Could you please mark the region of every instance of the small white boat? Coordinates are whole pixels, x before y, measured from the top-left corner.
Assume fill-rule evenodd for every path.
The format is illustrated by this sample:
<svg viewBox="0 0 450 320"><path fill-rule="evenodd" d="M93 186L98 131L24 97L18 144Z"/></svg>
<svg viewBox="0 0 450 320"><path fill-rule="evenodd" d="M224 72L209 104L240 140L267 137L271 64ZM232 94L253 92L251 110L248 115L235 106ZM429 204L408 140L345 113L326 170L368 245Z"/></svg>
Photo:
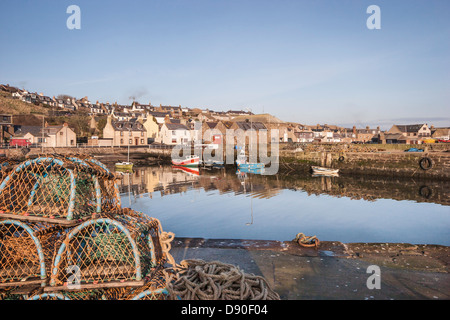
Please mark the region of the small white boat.
<svg viewBox="0 0 450 320"><path fill-rule="evenodd" d="M322 167L317 166L313 166L311 167L314 174L329 175L334 175L338 174L339 170L340 169L334 169Z"/></svg>
<svg viewBox="0 0 450 320"><path fill-rule="evenodd" d="M200 159L199 160L199 156L193 155L189 155L191 156L187 156L183 159L172 159L172 164L175 166L197 167L198 167Z"/></svg>

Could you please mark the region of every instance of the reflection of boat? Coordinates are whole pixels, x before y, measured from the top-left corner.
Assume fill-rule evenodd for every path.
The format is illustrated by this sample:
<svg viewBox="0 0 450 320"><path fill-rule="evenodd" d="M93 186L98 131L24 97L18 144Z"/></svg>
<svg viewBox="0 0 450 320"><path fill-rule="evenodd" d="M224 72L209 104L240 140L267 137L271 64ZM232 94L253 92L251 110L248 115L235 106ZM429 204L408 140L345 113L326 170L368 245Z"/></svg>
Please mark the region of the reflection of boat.
<svg viewBox="0 0 450 320"><path fill-rule="evenodd" d="M199 156L193 155L189 155L191 156L187 156L183 159L172 159L172 164L176 166L194 167L198 167L199 163Z"/></svg>
<svg viewBox="0 0 450 320"><path fill-rule="evenodd" d="M318 174L314 173L313 175L312 173L312 177L339 177L339 174L337 173L322 173Z"/></svg>
<svg viewBox="0 0 450 320"><path fill-rule="evenodd" d="M323 167L314 166L310 167L312 168L313 174L320 175L337 175L339 171L339 169L335 169L327 168Z"/></svg>
<svg viewBox="0 0 450 320"><path fill-rule="evenodd" d="M260 168L241 167L239 167L236 173L238 176L242 174L250 173L257 174L263 174L265 170L265 168L264 167Z"/></svg>
<svg viewBox="0 0 450 320"><path fill-rule="evenodd" d="M115 166L116 171L131 171L133 167L133 163L129 162L118 162L120 163L116 163Z"/></svg>
<svg viewBox="0 0 450 320"><path fill-rule="evenodd" d="M194 168L183 166L172 166L172 168L177 169L178 169L191 175L198 176L199 174L199 170L198 168Z"/></svg>
<svg viewBox="0 0 450 320"><path fill-rule="evenodd" d="M224 163L223 161L211 160L204 160L200 162L202 166L209 167L218 168L222 168L224 167Z"/></svg>
<svg viewBox="0 0 450 320"><path fill-rule="evenodd" d="M262 163L250 163L247 161L247 157L244 150L241 150L236 160L237 167L240 169L264 169L264 164Z"/></svg>

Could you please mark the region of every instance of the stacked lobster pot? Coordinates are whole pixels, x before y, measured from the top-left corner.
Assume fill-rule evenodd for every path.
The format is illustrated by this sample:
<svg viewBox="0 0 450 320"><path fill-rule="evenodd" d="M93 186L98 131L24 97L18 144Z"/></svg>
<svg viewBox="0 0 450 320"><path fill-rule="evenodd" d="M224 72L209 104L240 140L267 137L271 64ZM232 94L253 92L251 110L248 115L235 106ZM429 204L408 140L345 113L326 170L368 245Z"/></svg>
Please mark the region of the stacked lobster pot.
<svg viewBox="0 0 450 320"><path fill-rule="evenodd" d="M121 206L115 175L101 163L91 157L48 155L5 166L0 186L0 298L57 299L142 299L168 298L165 288L164 265L172 260L168 251L174 234L163 232L160 221L144 214Z"/></svg>

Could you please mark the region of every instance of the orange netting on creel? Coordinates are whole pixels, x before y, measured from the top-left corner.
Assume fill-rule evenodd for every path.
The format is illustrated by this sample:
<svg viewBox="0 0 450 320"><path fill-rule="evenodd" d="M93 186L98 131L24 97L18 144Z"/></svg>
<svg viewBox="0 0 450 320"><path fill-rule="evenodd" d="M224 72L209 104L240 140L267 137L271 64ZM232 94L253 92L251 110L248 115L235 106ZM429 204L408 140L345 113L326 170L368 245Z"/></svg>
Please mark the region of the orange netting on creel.
<svg viewBox="0 0 450 320"><path fill-rule="evenodd" d="M55 245L60 235L59 231L62 229L58 226L45 223L25 223L20 221L10 220L2 220L0 223L0 283L7 285L24 285L31 281L44 282L47 278L49 272L55 249Z"/></svg>
<svg viewBox="0 0 450 320"><path fill-rule="evenodd" d="M26 295L22 295L14 294L14 290L3 290L3 299L21 300L25 299L32 300L172 300L174 297L171 297L166 289L166 276L164 270L158 267L153 273L150 280L143 285L138 287L122 287L94 289L86 289L54 292L50 293L44 293L42 289L33 290L33 291ZM0 291L0 301L2 298L2 291Z"/></svg>
<svg viewBox="0 0 450 320"><path fill-rule="evenodd" d="M166 300L173 299L169 295L166 289L167 277L164 270L160 268L156 268L154 272L148 278L145 284L139 287L110 288L102 290L101 299L106 300Z"/></svg>
<svg viewBox="0 0 450 320"><path fill-rule="evenodd" d="M7 176L14 168L20 161L14 159L2 157L0 159L0 180L1 180Z"/></svg>
<svg viewBox="0 0 450 320"><path fill-rule="evenodd" d="M163 265L166 261L167 253L163 252L160 242L160 222L156 219L128 210L128 213L112 214L102 214L97 218L88 220L77 226L66 230L65 236L61 239L59 249L53 260L50 286L63 288L70 285L78 284L82 290L83 285L91 284L96 285L100 288L103 285L107 286L113 283L117 286L143 285L144 277L157 267ZM71 268L70 272L66 271Z"/></svg>
<svg viewBox="0 0 450 320"><path fill-rule="evenodd" d="M87 157L64 156L58 155L48 155L25 161L19 164L5 177L0 185L0 214L12 214L24 217L33 216L57 219L75 220L88 217L92 214L110 210L120 206L120 198L114 176L104 165L94 159Z"/></svg>

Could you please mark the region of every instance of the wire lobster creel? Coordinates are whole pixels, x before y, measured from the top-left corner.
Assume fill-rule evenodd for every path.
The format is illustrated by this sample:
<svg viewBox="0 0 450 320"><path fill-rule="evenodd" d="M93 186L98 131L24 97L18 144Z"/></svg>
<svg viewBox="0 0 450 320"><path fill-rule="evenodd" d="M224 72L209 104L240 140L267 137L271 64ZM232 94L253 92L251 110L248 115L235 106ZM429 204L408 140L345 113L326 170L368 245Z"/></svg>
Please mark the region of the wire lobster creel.
<svg viewBox="0 0 450 320"><path fill-rule="evenodd" d="M14 159L3 157L1 157L0 160L0 179L2 179L8 175L9 173L20 161Z"/></svg>
<svg viewBox="0 0 450 320"><path fill-rule="evenodd" d="M113 214L103 214L100 218L90 219L73 228L68 229L64 239L61 239L59 248L53 260L49 287L45 287L45 291L66 290L76 290L121 287L136 287L143 286L146 282L145 277L158 267L164 264L167 256L163 251L160 241L160 222L156 219L148 217L130 210Z"/></svg>
<svg viewBox="0 0 450 320"><path fill-rule="evenodd" d="M2 220L0 223L0 287L9 287L36 284L45 285L47 281L56 243L61 234L61 227L45 223L26 223L22 221L14 220Z"/></svg>
<svg viewBox="0 0 450 320"><path fill-rule="evenodd" d="M111 210L120 207L120 197L114 175L102 164L94 159L87 157L83 158L72 156L49 155L25 161L19 164L5 177L0 185L0 217L24 220L42 221L67 225L73 225L90 218L93 214Z"/></svg>
<svg viewBox="0 0 450 320"><path fill-rule="evenodd" d="M72 300L69 298L59 293L45 293L41 294L35 295L27 299L28 300Z"/></svg>
<svg viewBox="0 0 450 320"><path fill-rule="evenodd" d="M172 298L166 288L168 279L163 269L157 268L149 278L149 276L145 277L148 278L145 284L139 287L108 288L103 290L102 296L102 300L171 300Z"/></svg>

